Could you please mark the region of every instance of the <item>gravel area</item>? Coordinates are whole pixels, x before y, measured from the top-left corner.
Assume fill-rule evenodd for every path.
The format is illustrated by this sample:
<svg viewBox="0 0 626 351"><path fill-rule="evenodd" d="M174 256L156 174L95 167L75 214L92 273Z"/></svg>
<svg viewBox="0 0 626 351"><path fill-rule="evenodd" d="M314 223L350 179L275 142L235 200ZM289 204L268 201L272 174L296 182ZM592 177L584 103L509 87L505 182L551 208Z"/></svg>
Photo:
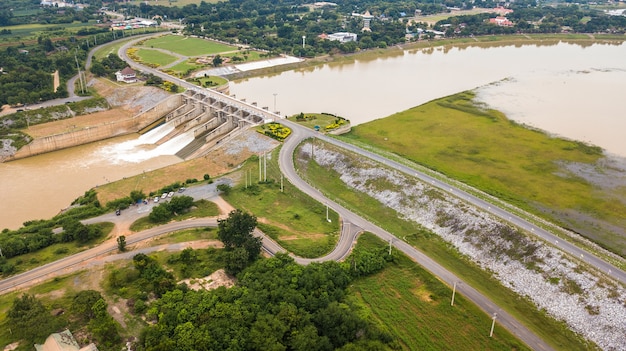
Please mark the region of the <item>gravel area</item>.
<svg viewBox="0 0 626 351"><path fill-rule="evenodd" d="M397 171L384 168L374 162L362 159L357 163L349 156L316 144L314 158L317 163L340 174L340 179L350 188L365 193L398 212L403 219L418 223L453 245L458 251L489 272L505 286L532 301L535 305L557 319L563 321L574 331L595 343L604 350L626 350L626 289L608 277L583 266L575 259L555 248L533 238L488 214L468 205L461 200ZM305 145L298 157L311 158L310 148Z"/></svg>
<svg viewBox="0 0 626 351"><path fill-rule="evenodd" d="M281 143L277 141L259 133L252 128L242 131L242 133L231 139L220 149L224 149L224 154L229 155L238 155L246 152L258 154L265 152L269 152Z"/></svg>

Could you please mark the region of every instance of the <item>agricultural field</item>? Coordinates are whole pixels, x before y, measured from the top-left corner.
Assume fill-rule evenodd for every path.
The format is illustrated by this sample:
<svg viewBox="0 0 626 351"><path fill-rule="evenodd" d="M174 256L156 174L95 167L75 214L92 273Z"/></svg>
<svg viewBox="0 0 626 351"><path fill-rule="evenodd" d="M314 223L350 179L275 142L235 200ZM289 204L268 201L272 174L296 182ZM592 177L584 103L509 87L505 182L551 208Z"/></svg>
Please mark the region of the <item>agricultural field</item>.
<svg viewBox="0 0 626 351"><path fill-rule="evenodd" d="M186 37L174 35L168 35L150 39L149 39L141 43L141 46L153 48L160 48L166 50L185 56L193 56L210 55L237 50L236 47L211 41L193 37Z"/></svg>

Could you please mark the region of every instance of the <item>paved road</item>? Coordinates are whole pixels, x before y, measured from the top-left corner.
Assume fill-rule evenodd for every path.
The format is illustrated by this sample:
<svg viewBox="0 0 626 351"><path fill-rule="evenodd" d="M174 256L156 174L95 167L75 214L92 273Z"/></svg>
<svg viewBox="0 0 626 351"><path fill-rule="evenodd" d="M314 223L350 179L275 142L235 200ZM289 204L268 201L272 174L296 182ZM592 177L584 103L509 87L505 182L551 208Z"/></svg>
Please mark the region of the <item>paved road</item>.
<svg viewBox="0 0 626 351"><path fill-rule="evenodd" d="M330 259L340 260L348 254L357 234L362 230L370 232L389 242L395 247L450 285L456 284L458 291L489 314L497 313L497 321L535 350L552 350L549 346L490 300L421 252L395 237L390 233L355 214L329 199L300 178L295 171L292 156L297 145L303 140L309 137L315 137L370 158L411 175L453 194L473 204L522 228L530 231L577 257L582 259L601 270L608 272L623 283L626 277L624 272L596 257L587 253L575 246L559 239L551 234L504 210L427 175L380 156L310 130L286 120L278 120L294 131L284 144L280 154L280 169L294 185L320 202L324 203L337 212L342 220L342 234L337 246L329 255L318 259L306 259L296 258L296 262L305 263ZM22 284L27 281L48 276L56 270L62 270L90 259L118 249L115 243L107 244L47 265L26 273L0 281L0 292ZM171 231L201 226L216 226L216 219L200 219L174 223L137 233L126 240L129 244ZM133 44L132 40L120 49L118 54L134 68L145 71L188 88L198 88L190 83L171 77L160 71L132 62L125 54L126 47ZM271 255L285 250L258 231L254 234L263 237L263 249Z"/></svg>
<svg viewBox="0 0 626 351"><path fill-rule="evenodd" d="M329 199L298 176L293 163L293 155L296 147L306 138L315 137L328 141L333 139L324 136L320 133L309 130L287 120L279 121L292 129L292 134L284 143L279 156L279 162L282 173L292 184L318 201L328 204L333 210L337 212L344 222L343 226L356 227L376 235L383 240L388 242L392 245L436 276L451 286L456 284L458 291L489 314L497 313L497 321L503 326L523 341L534 350L553 350L550 346L506 312L500 309L496 304L458 277L431 259L422 252L395 237L395 236ZM334 252L337 251L337 256L342 257L341 252L348 252L350 245L349 241L355 239L351 237L342 237ZM332 142L343 147L347 146L339 142Z"/></svg>
<svg viewBox="0 0 626 351"><path fill-rule="evenodd" d="M470 204L483 210L537 236L547 242L594 267L600 271L605 273L623 284L626 284L626 272L600 258L557 236L504 209L466 192L460 189L400 163L388 159L380 155L368 151L355 146L321 134L312 132L311 135L327 142L369 158L421 180L466 201ZM288 126L293 129L301 126L282 119L280 122Z"/></svg>

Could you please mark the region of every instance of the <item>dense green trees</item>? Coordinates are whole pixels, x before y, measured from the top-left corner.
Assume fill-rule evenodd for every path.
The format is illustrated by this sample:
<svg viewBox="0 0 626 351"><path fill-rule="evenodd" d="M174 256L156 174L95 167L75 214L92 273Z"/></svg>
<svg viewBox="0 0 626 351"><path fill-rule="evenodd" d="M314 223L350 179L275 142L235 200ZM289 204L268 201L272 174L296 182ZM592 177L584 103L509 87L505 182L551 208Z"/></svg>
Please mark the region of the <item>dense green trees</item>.
<svg viewBox="0 0 626 351"><path fill-rule="evenodd" d="M164 202L157 206L153 207L151 212L149 218L152 222L159 223L163 223L168 221L173 218L173 217L186 211L193 205L193 198L189 196L183 196L176 196L171 198L169 202Z"/></svg>
<svg viewBox="0 0 626 351"><path fill-rule="evenodd" d="M35 342L42 343L49 334L56 331L63 324L61 320L52 316L49 309L43 305L43 303L32 295L25 294L20 297L16 298L7 314L12 334L18 338L26 341L32 345Z"/></svg>
<svg viewBox="0 0 626 351"><path fill-rule="evenodd" d="M347 349L370 350L384 349L383 341L390 340L389 336L379 331L360 317L355 308L346 299L345 289L351 281L348 274L337 262L313 263L307 266L298 265L288 255L280 254L273 258L259 260L239 274L239 283L231 289L221 288L211 291L197 291L179 288L166 293L148 309L148 317L157 322L145 330L140 339L138 350L321 350Z"/></svg>
<svg viewBox="0 0 626 351"><path fill-rule="evenodd" d="M110 54L99 61L98 60L94 60L90 69L93 74L100 77L107 77L111 79L115 79L115 73L123 69L129 65L126 62L122 60L115 54Z"/></svg>

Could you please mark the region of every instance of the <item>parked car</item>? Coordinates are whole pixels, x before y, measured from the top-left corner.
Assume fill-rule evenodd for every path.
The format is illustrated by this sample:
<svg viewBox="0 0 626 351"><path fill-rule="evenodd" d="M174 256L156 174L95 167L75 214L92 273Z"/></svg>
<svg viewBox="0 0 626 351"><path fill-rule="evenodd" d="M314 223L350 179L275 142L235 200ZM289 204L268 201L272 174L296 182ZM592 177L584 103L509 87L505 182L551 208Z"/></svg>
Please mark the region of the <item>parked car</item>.
<svg viewBox="0 0 626 351"><path fill-rule="evenodd" d="M182 188L179 188L178 192L181 193L185 191L187 189L184 187L180 187Z"/></svg>
<svg viewBox="0 0 626 351"><path fill-rule="evenodd" d="M169 192L167 195L167 197L172 197L174 194L174 192Z"/></svg>
<svg viewBox="0 0 626 351"><path fill-rule="evenodd" d="M154 199L154 201L155 203L159 201L159 197L157 195Z"/></svg>
<svg viewBox="0 0 626 351"><path fill-rule="evenodd" d="M161 199L165 199L167 197L167 193L163 193L161 197Z"/></svg>
<svg viewBox="0 0 626 351"><path fill-rule="evenodd" d="M118 216L121 214L121 210L119 209L117 209L115 213L116 213L117 217Z"/></svg>

